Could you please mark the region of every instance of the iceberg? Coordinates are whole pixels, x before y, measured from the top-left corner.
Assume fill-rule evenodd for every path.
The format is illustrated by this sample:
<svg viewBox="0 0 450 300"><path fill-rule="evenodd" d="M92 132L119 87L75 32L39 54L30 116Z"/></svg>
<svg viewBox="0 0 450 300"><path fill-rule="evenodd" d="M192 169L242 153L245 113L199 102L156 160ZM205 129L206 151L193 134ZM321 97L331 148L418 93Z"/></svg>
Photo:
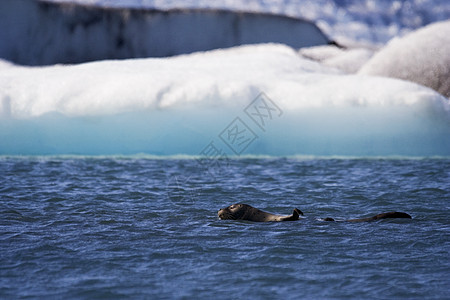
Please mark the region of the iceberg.
<svg viewBox="0 0 450 300"><path fill-rule="evenodd" d="M258 13L212 9L173 9L165 10L150 8L107 7L72 3L60 3L41 0L1 0L0 5L0 57L19 64L30 65L49 65L59 63L78 63L96 60L153 57L163 57L241 45L273 42L285 44L297 48L327 44L329 40L313 22L302 19L268 13Z"/></svg>
<svg viewBox="0 0 450 300"><path fill-rule="evenodd" d="M356 41L368 45L383 45L394 37L403 35L433 22L448 20L450 16L450 6L447 0L404 0L400 1L384 0L360 0L356 1L330 0L240 0L163 0L45 0L51 2L77 4L118 8L153 9L165 10L180 9L207 9L241 11L248 11L284 15L306 20L314 21L326 35L341 44L348 46Z"/></svg>
<svg viewBox="0 0 450 300"><path fill-rule="evenodd" d="M319 62L325 66L336 68L347 73L356 73L374 54L375 50L368 48L361 47L349 48L340 48L333 45L327 45L321 46L303 48L299 50L300 54L305 57Z"/></svg>
<svg viewBox="0 0 450 300"><path fill-rule="evenodd" d="M251 155L337 155L370 156L400 155L415 156L450 156L450 107L449 100L433 90L417 84L397 79L349 74L304 58L294 48L278 44L261 44L163 58L109 60L72 65L59 65L40 67L29 67L0 62L0 155L43 154L65 154L96 155L145 153L155 155L201 155L211 146L230 156ZM247 135L237 137L236 133L245 131Z"/></svg>
<svg viewBox="0 0 450 300"><path fill-rule="evenodd" d="M412 81L432 88L447 97L450 97L450 21L432 23L431 24L400 38L395 38L389 42L386 46L372 57L359 71L360 74L392 77Z"/></svg>

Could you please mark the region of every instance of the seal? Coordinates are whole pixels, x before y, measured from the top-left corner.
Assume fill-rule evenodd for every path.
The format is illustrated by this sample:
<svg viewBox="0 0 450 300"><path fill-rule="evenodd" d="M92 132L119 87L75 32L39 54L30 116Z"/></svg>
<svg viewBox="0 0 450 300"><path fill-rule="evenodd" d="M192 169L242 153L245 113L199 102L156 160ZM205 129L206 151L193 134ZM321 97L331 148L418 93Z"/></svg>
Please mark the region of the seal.
<svg viewBox="0 0 450 300"><path fill-rule="evenodd" d="M388 212L384 213L378 214L372 217L354 219L346 220L343 221L345 222L368 222L382 219L395 218L403 218L412 219L412 218L409 214L402 212ZM323 219L325 221L336 221L332 218L328 217Z"/></svg>
<svg viewBox="0 0 450 300"><path fill-rule="evenodd" d="M238 203L229 206L218 211L218 217L223 220L244 220L258 222L267 222L290 221L295 221L299 219L299 215L304 215L299 209L295 208L293 211L292 215L286 216L278 215L262 211L247 204Z"/></svg>

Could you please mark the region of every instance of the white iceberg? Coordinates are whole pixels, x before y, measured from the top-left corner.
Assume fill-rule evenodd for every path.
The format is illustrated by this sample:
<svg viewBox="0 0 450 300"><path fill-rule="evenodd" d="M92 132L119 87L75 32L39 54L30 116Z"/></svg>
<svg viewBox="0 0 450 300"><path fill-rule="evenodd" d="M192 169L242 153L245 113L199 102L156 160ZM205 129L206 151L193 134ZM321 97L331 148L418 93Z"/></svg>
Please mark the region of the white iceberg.
<svg viewBox="0 0 450 300"><path fill-rule="evenodd" d="M450 21L434 23L409 34L401 38L395 38L391 41L381 50L375 55L360 69L359 74L369 75L384 76L403 79L418 83L431 88L439 92L447 97L450 97Z"/></svg>
<svg viewBox="0 0 450 300"><path fill-rule="evenodd" d="M297 154L326 155L450 155L450 115L449 100L432 90L409 82L386 78L355 75L348 75L303 58L293 49L284 45L268 44L239 47L167 58L136 59L117 61L102 61L69 66L27 67L0 64L0 154L128 154L141 152L160 155L186 154L197 155L212 141L229 153L234 154L219 136L237 117L258 136L241 154L293 155ZM268 120L263 131L244 111L262 91L282 110L281 116Z"/></svg>

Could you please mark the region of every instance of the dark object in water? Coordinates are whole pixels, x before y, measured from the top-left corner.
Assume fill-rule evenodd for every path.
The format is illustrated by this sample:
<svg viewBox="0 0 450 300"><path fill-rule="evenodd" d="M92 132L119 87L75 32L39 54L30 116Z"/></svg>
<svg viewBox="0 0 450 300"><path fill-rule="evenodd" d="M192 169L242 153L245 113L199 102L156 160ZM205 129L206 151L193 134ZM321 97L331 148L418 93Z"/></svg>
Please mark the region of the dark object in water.
<svg viewBox="0 0 450 300"><path fill-rule="evenodd" d="M409 214L402 212L385 212L387 213L383 213L373 216L374 217L361 218L355 219L345 220L345 222L366 222L378 220L382 219L395 218L403 218L412 219L412 218ZM332 218L328 217L323 219L325 221L336 221Z"/></svg>
<svg viewBox="0 0 450 300"><path fill-rule="evenodd" d="M223 220L244 220L257 222L290 221L295 221L299 219L299 215L304 215L299 209L295 208L293 211L292 215L285 216L279 215L274 214L262 211L247 204L239 204L234 204L227 207L219 210L218 213L219 218Z"/></svg>

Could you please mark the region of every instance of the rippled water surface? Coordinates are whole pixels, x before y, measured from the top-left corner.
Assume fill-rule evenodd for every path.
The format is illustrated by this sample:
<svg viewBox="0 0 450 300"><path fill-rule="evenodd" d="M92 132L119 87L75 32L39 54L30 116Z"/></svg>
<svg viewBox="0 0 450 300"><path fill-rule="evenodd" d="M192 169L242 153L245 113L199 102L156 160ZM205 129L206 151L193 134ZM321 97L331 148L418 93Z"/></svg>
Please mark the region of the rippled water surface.
<svg viewBox="0 0 450 300"><path fill-rule="evenodd" d="M450 221L449 217L450 183L450 159L320 159L252 158L231 160L218 172L207 172L200 167L202 163L194 159L102 158L0 158L0 298L110 298L125 297L148 298L216 297L227 298L321 298L446 298L450 293ZM256 223L244 221L225 221L217 219L217 210L236 202L246 203L270 212L288 215L295 206L304 212L304 218L298 222ZM328 217L342 219L373 215L384 211L403 211L412 215L413 220L395 219L364 223L324 222L319 218Z"/></svg>

